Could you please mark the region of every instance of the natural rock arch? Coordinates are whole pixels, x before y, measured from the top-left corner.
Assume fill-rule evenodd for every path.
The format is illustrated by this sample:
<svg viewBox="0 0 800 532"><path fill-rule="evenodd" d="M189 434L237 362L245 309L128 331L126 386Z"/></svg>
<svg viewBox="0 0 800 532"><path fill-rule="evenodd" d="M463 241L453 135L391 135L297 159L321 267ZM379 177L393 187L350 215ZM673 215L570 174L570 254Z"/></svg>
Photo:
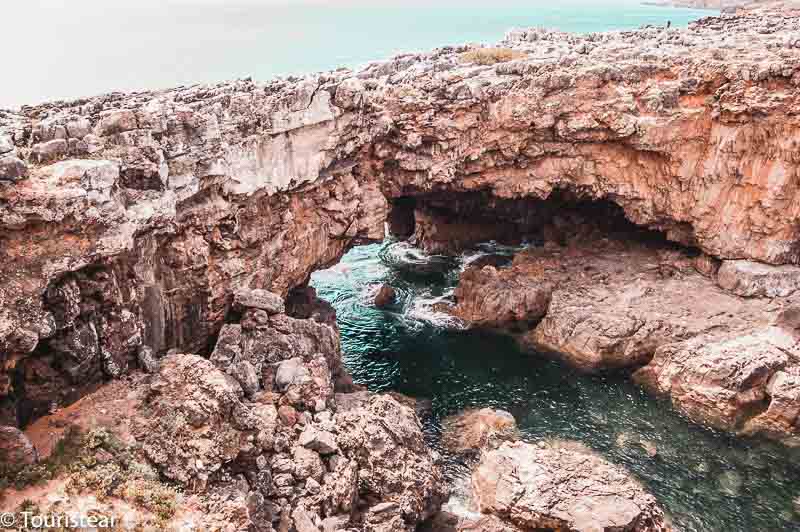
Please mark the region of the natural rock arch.
<svg viewBox="0 0 800 532"><path fill-rule="evenodd" d="M385 221L412 197L423 215L437 198L482 198L475 205L502 206L484 213L510 212L504 207L566 191L578 198L613 202L634 223L664 232L671 239L719 258L745 258L772 264L795 264L798 259L798 147L800 140L797 106L800 59L789 34L797 28L797 17L780 18L767 34L757 33L766 23L757 13L701 21L686 30L651 28L638 31L580 36L537 30L511 32L503 44L525 52L524 59L484 67L462 62L462 48L443 48L428 54L400 56L357 72L341 71L260 85L249 80L155 92L108 95L91 99L42 105L0 115L0 268L0 354L22 383L47 385L77 370L68 388L80 386L85 354L107 374L121 373L141 344L162 352L172 348L204 352L224 321L235 287L266 288L284 295L306 282L311 272L334 262L355 242L383 237ZM747 52L735 62L716 46L723 30L747 40ZM43 340L59 347L58 363L28 356ZM13 393L10 373L0 377L0 394Z"/></svg>

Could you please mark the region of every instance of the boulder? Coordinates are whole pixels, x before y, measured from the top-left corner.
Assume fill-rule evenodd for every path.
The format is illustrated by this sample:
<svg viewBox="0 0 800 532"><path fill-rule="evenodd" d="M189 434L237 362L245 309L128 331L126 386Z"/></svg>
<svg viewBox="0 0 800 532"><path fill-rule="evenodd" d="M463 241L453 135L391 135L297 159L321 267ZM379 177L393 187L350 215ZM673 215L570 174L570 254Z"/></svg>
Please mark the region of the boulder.
<svg viewBox="0 0 800 532"><path fill-rule="evenodd" d="M607 461L581 444L555 440L535 445L521 442L505 443L498 448L484 453L472 476L473 495L481 512L498 518L523 530L567 530L577 532L603 532L611 530L623 530L633 532L662 532L671 530L662 510L654 498L627 471Z"/></svg>
<svg viewBox="0 0 800 532"><path fill-rule="evenodd" d="M394 303L396 299L396 291L392 287L387 284L383 284L379 289L374 298L374 305L378 308L385 308Z"/></svg>
<svg viewBox="0 0 800 532"><path fill-rule="evenodd" d="M337 430L337 442L341 452L356 462L358 466L359 495L365 500L376 499L393 505L375 508L368 514L366 530L392 532L396 530L414 530L416 525L438 512L447 494L442 475L434 455L427 446L423 438L420 422L412 409L399 403L388 395L373 395L348 401L346 395L337 394L337 403L340 407L335 419Z"/></svg>
<svg viewBox="0 0 800 532"><path fill-rule="evenodd" d="M158 370L160 365L159 361L155 356L152 349L146 346L140 346L137 353L138 362L140 367L147 373L156 373Z"/></svg>
<svg viewBox="0 0 800 532"><path fill-rule="evenodd" d="M328 431L318 429L314 427L309 427L300 434L299 444L305 447L316 451L322 455L329 455L338 451L335 435Z"/></svg>
<svg viewBox="0 0 800 532"><path fill-rule="evenodd" d="M279 391L284 392L293 384L299 384L303 381L310 378L310 374L308 370L304 365L302 359L296 357L281 362L277 365L277 369L275 375L275 383Z"/></svg>
<svg viewBox="0 0 800 532"><path fill-rule="evenodd" d="M34 446L25 434L17 428L9 426L0 426L0 461L15 467L32 464L38 462L38 454Z"/></svg>
<svg viewBox="0 0 800 532"><path fill-rule="evenodd" d="M8 155L6 156L0 156L0 181L7 181L14 182L27 176L28 170L27 165L20 159L12 155Z"/></svg>
<svg viewBox="0 0 800 532"><path fill-rule="evenodd" d="M746 260L726 260L719 268L716 278L719 286L737 295L744 297L764 297L769 298L790 296L800 288L800 267L791 265L777 266Z"/></svg>
<svg viewBox="0 0 800 532"><path fill-rule="evenodd" d="M782 327L770 326L738 333L720 334L712 332L681 342L667 344L658 348L652 361L634 373L634 379L653 393L668 396L675 407L696 422L731 431L741 430L746 423L749 432L760 432L780 438L796 437L799 432L794 414L797 410L795 399L798 395L797 378L783 371L787 368L795 368L800 360L800 345L796 336ZM754 412L762 412L754 420L747 422ZM764 403L769 406L762 413Z"/></svg>
<svg viewBox="0 0 800 532"><path fill-rule="evenodd" d="M14 144L12 140L9 136L0 134L0 155L4 155L10 152L15 149Z"/></svg>
<svg viewBox="0 0 800 532"><path fill-rule="evenodd" d="M219 370L208 360L192 354L171 354L163 359L159 373L149 385L147 394L139 408L143 415L135 419L133 431L146 455L166 477L193 489L204 490L210 477L239 454L242 443L242 430L255 429L259 419L244 407L241 401L242 391L238 384Z"/></svg>
<svg viewBox="0 0 800 532"><path fill-rule="evenodd" d="M442 443L449 451L457 453L468 453L482 450L492 444L498 444L504 439L518 437L518 431L516 421L512 415L506 411L488 408L470 410L444 419L442 423L443 427Z"/></svg>
<svg viewBox="0 0 800 532"><path fill-rule="evenodd" d="M234 304L242 309L249 308L261 309L271 315L283 313L285 310L283 298L275 293L260 289L242 289L234 292Z"/></svg>
<svg viewBox="0 0 800 532"><path fill-rule="evenodd" d="M549 306L553 287L546 279L509 269L500 270L491 265L478 264L468 267L461 275L455 293L457 304L453 313L471 326L496 329L527 330L533 327L546 313Z"/></svg>

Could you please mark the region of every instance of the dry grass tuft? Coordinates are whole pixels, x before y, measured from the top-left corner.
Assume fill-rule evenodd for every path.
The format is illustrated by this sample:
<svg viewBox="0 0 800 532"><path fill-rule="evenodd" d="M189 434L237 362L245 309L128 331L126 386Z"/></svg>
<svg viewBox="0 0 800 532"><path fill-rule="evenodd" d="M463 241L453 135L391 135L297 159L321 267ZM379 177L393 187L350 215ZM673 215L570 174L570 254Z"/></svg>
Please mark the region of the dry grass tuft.
<svg viewBox="0 0 800 532"><path fill-rule="evenodd" d="M476 48L463 53L460 57L461 62L482 65L493 65L498 63L505 62L525 57L525 53L521 51L507 48L492 47L494 48Z"/></svg>

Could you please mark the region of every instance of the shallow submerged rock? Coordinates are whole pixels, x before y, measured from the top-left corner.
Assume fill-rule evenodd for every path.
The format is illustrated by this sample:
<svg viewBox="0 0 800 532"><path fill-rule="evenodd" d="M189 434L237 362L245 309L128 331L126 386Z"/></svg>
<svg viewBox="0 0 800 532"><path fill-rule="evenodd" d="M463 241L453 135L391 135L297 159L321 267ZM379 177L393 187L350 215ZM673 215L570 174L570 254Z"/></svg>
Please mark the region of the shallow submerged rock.
<svg viewBox="0 0 800 532"><path fill-rule="evenodd" d="M392 287L387 284L381 285L374 298L374 305L378 308L385 308L392 304L396 301L397 296L396 291Z"/></svg>
<svg viewBox="0 0 800 532"><path fill-rule="evenodd" d="M469 410L444 419L442 423L443 428L442 443L449 451L457 453L468 453L477 452L490 446L498 444L505 439L518 437L518 430L516 421L512 415L506 411L487 408Z"/></svg>
<svg viewBox="0 0 800 532"><path fill-rule="evenodd" d="M624 530L632 532L659 532L672 530L662 510L654 498L624 469L609 462L579 443L555 440L532 444L520 442L505 443L498 448L485 453L471 478L475 500L481 512L495 516L523 530L548 530L588 532L604 532L610 530Z"/></svg>

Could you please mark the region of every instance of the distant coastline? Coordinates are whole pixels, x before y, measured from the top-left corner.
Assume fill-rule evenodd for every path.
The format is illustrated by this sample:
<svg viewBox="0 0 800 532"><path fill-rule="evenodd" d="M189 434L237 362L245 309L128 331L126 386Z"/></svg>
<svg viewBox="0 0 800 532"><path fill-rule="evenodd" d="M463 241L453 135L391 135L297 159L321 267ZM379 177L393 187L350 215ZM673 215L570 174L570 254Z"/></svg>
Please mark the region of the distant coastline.
<svg viewBox="0 0 800 532"><path fill-rule="evenodd" d="M641 2L642 5L660 7L665 7L688 8L696 9L719 10L720 8L720 0L648 0Z"/></svg>
<svg viewBox="0 0 800 532"><path fill-rule="evenodd" d="M758 2L758 0L647 0L642 2L642 5L661 7L668 7L712 10L725 12L734 10L739 7Z"/></svg>

